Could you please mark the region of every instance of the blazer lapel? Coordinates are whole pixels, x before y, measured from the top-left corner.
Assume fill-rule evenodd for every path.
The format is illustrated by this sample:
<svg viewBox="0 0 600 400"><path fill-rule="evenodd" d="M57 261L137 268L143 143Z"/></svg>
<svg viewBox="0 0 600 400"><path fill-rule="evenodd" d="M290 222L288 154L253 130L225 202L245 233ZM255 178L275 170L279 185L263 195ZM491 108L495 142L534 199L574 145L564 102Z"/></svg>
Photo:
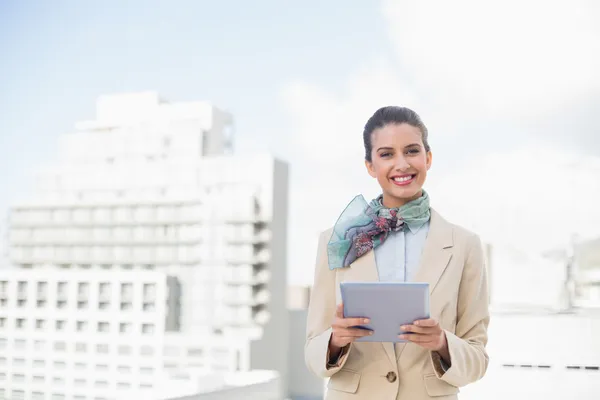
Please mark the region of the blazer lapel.
<svg viewBox="0 0 600 400"><path fill-rule="evenodd" d="M453 247L453 242L452 229L451 225L440 216L433 208L431 212L430 228L424 246L416 275L413 282L421 282L429 284L429 292L431 297L438 282L449 263L452 256L451 248ZM396 356L399 359L407 343L396 343Z"/></svg>

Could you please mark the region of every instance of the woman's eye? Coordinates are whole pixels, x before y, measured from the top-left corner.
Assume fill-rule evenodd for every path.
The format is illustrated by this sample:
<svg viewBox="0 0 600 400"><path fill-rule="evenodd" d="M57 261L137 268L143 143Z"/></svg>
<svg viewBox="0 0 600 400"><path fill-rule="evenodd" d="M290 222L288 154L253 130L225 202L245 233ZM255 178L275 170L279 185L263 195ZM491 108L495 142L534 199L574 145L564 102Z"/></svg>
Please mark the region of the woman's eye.
<svg viewBox="0 0 600 400"><path fill-rule="evenodd" d="M384 158L387 157L391 156L392 154L388 152L384 152L386 153L380 153L380 157Z"/></svg>
<svg viewBox="0 0 600 400"><path fill-rule="evenodd" d="M420 149L416 148L412 148L407 151L408 154L418 154L420 151Z"/></svg>

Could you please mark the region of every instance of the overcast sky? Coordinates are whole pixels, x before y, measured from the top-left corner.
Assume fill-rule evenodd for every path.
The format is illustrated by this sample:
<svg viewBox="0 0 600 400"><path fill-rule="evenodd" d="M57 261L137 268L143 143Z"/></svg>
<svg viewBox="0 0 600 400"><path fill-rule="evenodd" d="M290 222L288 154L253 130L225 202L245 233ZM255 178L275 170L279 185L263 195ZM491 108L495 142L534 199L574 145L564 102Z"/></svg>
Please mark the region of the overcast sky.
<svg viewBox="0 0 600 400"><path fill-rule="evenodd" d="M29 168L53 161L59 134L71 131L75 121L92 118L97 95L121 91L156 90L171 101L208 100L236 116L237 152L268 151L291 163L291 191L289 281L295 285L312 281L317 233L333 224L340 210L358 192L370 199L379 192L363 165L362 128L368 117L380 106L392 104L409 106L421 115L429 129L434 161L426 188L431 192L433 205L451 221L475 230L488 241L535 249L561 246L574 231L587 236L600 235L600 147L595 136L599 133L600 65L600 6L594 0L481 2L475 1L385 1L381 3L357 1L303 2L289 6L273 0L256 2L130 1L97 3L13 1L0 2L0 156L2 193L0 208L27 196Z"/></svg>

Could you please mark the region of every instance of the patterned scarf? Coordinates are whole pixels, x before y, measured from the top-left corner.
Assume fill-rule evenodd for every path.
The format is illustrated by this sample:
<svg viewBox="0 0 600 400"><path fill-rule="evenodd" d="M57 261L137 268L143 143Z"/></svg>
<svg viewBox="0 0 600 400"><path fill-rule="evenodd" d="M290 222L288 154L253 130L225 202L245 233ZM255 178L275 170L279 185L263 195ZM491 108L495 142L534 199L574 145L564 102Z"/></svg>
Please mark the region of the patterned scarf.
<svg viewBox="0 0 600 400"><path fill-rule="evenodd" d="M382 194L368 204L362 195L356 196L344 210L335 224L327 249L330 269L347 267L358 258L382 244L387 238L390 232L395 232L409 227L415 229L419 228L430 219L430 207L428 194L423 189L422 196L398 208L385 208L382 203Z"/></svg>

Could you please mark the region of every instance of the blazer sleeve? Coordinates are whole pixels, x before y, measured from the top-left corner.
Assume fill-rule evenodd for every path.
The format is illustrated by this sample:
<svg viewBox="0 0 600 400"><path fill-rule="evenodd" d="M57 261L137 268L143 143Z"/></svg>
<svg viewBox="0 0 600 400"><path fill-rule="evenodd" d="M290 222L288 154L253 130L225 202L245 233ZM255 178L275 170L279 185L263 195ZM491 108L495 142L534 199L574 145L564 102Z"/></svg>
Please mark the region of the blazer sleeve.
<svg viewBox="0 0 600 400"><path fill-rule="evenodd" d="M341 369L347 360L352 345L345 347L334 365L329 364L329 354L328 347L332 332L331 325L336 309L336 272L329 269L327 257L327 244L332 230L327 230L320 235L318 248L313 287L311 292L308 310L305 350L305 361L309 370L316 375L323 378L330 377Z"/></svg>
<svg viewBox="0 0 600 400"><path fill-rule="evenodd" d="M468 244L468 253L462 275L458 296L456 334L445 331L450 355L450 368L445 368L438 353L432 351L431 358L436 375L441 379L454 386L461 387L474 382L482 378L487 370L489 358L485 348L488 340L487 331L490 317L489 312L489 294L487 273L481 241L477 235L472 235Z"/></svg>

